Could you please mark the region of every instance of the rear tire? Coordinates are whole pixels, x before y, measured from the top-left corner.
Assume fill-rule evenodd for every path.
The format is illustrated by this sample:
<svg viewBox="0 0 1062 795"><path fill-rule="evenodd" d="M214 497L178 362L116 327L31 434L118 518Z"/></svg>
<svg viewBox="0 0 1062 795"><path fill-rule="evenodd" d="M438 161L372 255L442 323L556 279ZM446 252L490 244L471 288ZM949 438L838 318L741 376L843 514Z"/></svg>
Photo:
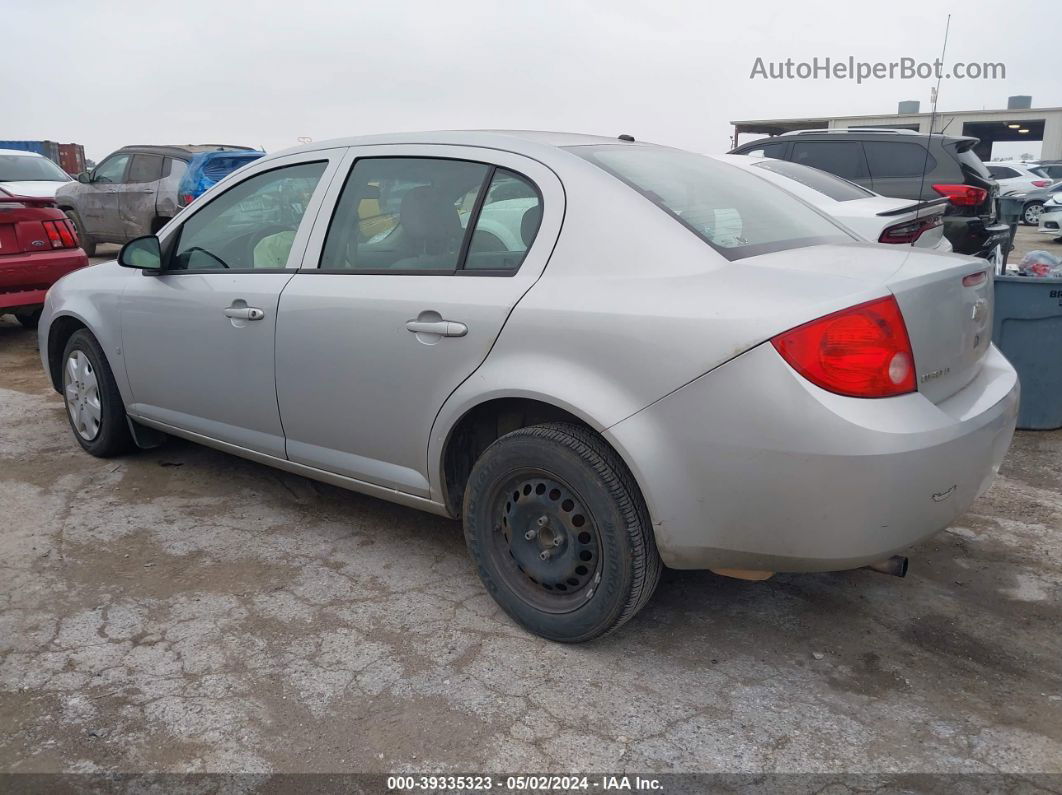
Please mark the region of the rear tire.
<svg viewBox="0 0 1062 795"><path fill-rule="evenodd" d="M584 427L567 423L548 423L515 430L492 443L475 463L465 491L463 515L466 542L484 587L512 619L530 631L548 639L563 642L586 642L618 629L644 606L656 587L662 568L644 501L626 465L600 436Z"/></svg>
<svg viewBox="0 0 1062 795"><path fill-rule="evenodd" d="M69 219L73 222L80 245L88 257L95 257L97 244L87 233L83 221L75 210L69 209L65 211Z"/></svg>
<svg viewBox="0 0 1062 795"><path fill-rule="evenodd" d="M127 451L133 446L123 402L111 370L101 347L93 335L86 329L80 329L71 336L64 351L61 366L64 401L67 409L67 418L75 438L85 451L97 457L111 457Z"/></svg>

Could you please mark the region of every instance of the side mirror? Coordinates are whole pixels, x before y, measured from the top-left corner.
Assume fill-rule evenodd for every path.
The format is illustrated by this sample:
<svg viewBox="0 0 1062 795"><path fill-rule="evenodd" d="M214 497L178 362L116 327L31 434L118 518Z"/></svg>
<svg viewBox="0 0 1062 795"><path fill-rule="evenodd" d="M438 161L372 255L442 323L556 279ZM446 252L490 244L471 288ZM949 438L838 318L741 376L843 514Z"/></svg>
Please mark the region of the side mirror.
<svg viewBox="0 0 1062 795"><path fill-rule="evenodd" d="M118 263L124 267L152 271L160 271L162 266L162 259L160 243L157 237L153 235L148 235L131 240L123 246L119 254Z"/></svg>
<svg viewBox="0 0 1062 795"><path fill-rule="evenodd" d="M77 180L79 183L88 184L92 182L92 178L91 172L87 171L82 171L77 176Z"/></svg>

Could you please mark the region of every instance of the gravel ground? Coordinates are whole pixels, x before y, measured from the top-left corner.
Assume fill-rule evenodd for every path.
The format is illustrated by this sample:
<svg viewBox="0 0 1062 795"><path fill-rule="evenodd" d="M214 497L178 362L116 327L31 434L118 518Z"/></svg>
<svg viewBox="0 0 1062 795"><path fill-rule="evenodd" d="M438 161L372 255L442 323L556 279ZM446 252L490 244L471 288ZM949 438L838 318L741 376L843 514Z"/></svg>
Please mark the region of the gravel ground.
<svg viewBox="0 0 1062 795"><path fill-rule="evenodd" d="M97 460L80 451L41 370L33 336L7 318L0 321L0 530L0 771L372 771L865 771L1062 772L1062 432L1019 433L995 485L958 524L911 551L911 574L903 580L865 571L778 577L763 583L741 582L699 572L667 572L651 604L618 634L589 645L569 647L544 642L517 629L486 596L467 559L458 524L312 482L181 441L119 459Z"/></svg>

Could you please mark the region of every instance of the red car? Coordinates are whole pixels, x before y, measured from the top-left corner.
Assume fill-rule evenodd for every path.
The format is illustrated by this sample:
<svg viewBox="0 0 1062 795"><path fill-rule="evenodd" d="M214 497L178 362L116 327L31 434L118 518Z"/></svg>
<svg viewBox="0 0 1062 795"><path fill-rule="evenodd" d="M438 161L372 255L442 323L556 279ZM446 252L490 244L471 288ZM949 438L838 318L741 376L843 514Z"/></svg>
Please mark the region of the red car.
<svg viewBox="0 0 1062 795"><path fill-rule="evenodd" d="M72 223L56 205L54 199L9 195L0 190L0 314L14 314L25 328L35 328L49 287L67 273L88 265L88 258L81 248Z"/></svg>

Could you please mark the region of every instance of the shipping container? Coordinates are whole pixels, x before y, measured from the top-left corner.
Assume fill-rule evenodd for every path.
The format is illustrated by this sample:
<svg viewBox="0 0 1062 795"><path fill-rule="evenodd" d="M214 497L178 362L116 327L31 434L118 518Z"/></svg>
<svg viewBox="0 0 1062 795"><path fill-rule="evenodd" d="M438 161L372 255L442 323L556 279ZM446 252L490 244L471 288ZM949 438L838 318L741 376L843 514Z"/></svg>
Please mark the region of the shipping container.
<svg viewBox="0 0 1062 795"><path fill-rule="evenodd" d="M59 144L59 166L70 175L75 176L86 170L84 147L79 144L67 143L69 144Z"/></svg>
<svg viewBox="0 0 1062 795"><path fill-rule="evenodd" d="M47 140L34 141L30 140L0 140L0 149L9 149L34 152L42 155L50 159L71 175L75 175L81 171L85 170L85 159L83 146L79 144L60 144L56 142Z"/></svg>

